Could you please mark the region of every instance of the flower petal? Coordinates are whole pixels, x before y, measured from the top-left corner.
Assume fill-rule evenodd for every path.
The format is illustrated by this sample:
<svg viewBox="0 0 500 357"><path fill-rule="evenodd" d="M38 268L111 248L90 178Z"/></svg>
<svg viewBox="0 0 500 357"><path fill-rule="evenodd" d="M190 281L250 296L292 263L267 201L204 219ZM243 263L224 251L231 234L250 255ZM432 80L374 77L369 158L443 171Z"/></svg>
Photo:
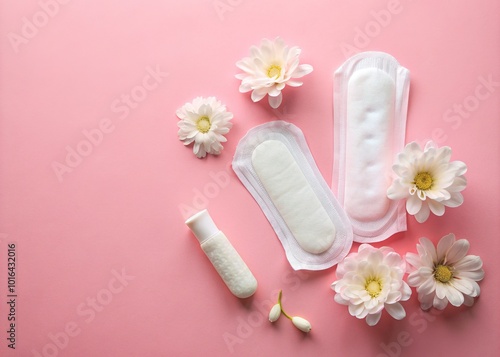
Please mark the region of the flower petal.
<svg viewBox="0 0 500 357"><path fill-rule="evenodd" d="M275 97L281 94L281 91L276 88L276 86L274 86L269 89L268 94L270 96Z"/></svg>
<svg viewBox="0 0 500 357"><path fill-rule="evenodd" d="M425 145L424 147L424 151L428 151L430 149L436 149L437 147L436 143L432 140L428 140ZM447 147L442 147L445 148Z"/></svg>
<svg viewBox="0 0 500 357"><path fill-rule="evenodd" d="M409 195L408 189L402 183L400 179L395 179L392 184L387 190L387 195L389 199L395 200L402 199L408 197Z"/></svg>
<svg viewBox="0 0 500 357"><path fill-rule="evenodd" d="M281 105L282 101L282 94L281 91L279 95L275 97L269 96L268 98L270 106L275 109L279 107Z"/></svg>
<svg viewBox="0 0 500 357"><path fill-rule="evenodd" d="M292 87L299 87L303 85L303 82L295 80L287 80L286 83L286 85L288 85ZM283 88L284 86L285 82L284 84L283 82Z"/></svg>
<svg viewBox="0 0 500 357"><path fill-rule="evenodd" d="M427 266L421 266L418 270L419 275L424 278L427 279L433 277L434 271L433 269Z"/></svg>
<svg viewBox="0 0 500 357"><path fill-rule="evenodd" d="M464 175L467 171L467 167L466 164L460 161L452 161L454 162L450 162L449 167L450 165L450 169L452 169L455 171L455 175L458 176Z"/></svg>
<svg viewBox="0 0 500 357"><path fill-rule="evenodd" d="M420 223L421 223L425 222L428 218L430 214L429 204L428 206L427 202L423 202L421 207L420 211L415 214L415 219Z"/></svg>
<svg viewBox="0 0 500 357"><path fill-rule="evenodd" d="M402 292L401 301L405 301L409 299L412 293L412 291L408 284L407 283L403 281L403 287Z"/></svg>
<svg viewBox="0 0 500 357"><path fill-rule="evenodd" d="M432 213L436 215L437 216L441 216L444 214L445 210L445 206L441 203L440 202L429 199L427 202Z"/></svg>
<svg viewBox="0 0 500 357"><path fill-rule="evenodd" d="M437 260L438 258L436 249L434 245L428 238L424 237L423 237L419 239L419 241L422 246L427 254L429 254L431 257L432 262L437 262Z"/></svg>
<svg viewBox="0 0 500 357"><path fill-rule="evenodd" d="M418 297L419 302L420 301L422 310L426 310L430 309L433 305L433 301L435 296L435 293L430 293L432 294L419 294Z"/></svg>
<svg viewBox="0 0 500 357"><path fill-rule="evenodd" d="M406 258L407 263L408 263L414 268L416 268L420 266L421 264L419 256L417 254L408 252L410 253L406 253L405 260Z"/></svg>
<svg viewBox="0 0 500 357"><path fill-rule="evenodd" d="M435 295L433 301L433 306L439 310L443 310L448 305L448 301L446 298L442 298L442 299L437 297L437 295Z"/></svg>
<svg viewBox="0 0 500 357"><path fill-rule="evenodd" d="M435 174L435 180L434 184L438 186L438 188L447 188L452 185L456 177L455 171L451 170L445 170L441 169L436 169L437 172Z"/></svg>
<svg viewBox="0 0 500 357"><path fill-rule="evenodd" d="M446 291L445 284L438 282L436 282L436 296L440 299L442 299L446 297Z"/></svg>
<svg viewBox="0 0 500 357"><path fill-rule="evenodd" d="M259 101L267 95L267 89L255 89L252 91L251 98L253 102L257 102Z"/></svg>
<svg viewBox="0 0 500 357"><path fill-rule="evenodd" d="M426 281L428 279L423 279L418 272L419 271L415 271L408 275L408 279L407 280L410 285L410 286L415 287L419 286L421 283Z"/></svg>
<svg viewBox="0 0 500 357"><path fill-rule="evenodd" d="M250 57L247 57L243 59L237 62L236 61L236 66L243 71L247 73L251 73L255 70L254 69L252 65L252 61Z"/></svg>
<svg viewBox="0 0 500 357"><path fill-rule="evenodd" d="M193 147L193 153L199 158L203 158L206 156L206 152L204 148L203 147L200 142L196 141Z"/></svg>
<svg viewBox="0 0 500 357"><path fill-rule="evenodd" d="M463 195L459 192L453 192L450 194L450 198L442 202L445 206L452 207L452 208L460 206L463 202L464 200Z"/></svg>
<svg viewBox="0 0 500 357"><path fill-rule="evenodd" d="M240 93L244 93L248 92L252 90L252 87L250 83L248 83L242 82L239 87L239 91Z"/></svg>
<svg viewBox="0 0 500 357"><path fill-rule="evenodd" d="M388 294L384 305L386 306L392 304L393 304L401 300L402 294L400 291L393 290Z"/></svg>
<svg viewBox="0 0 500 357"><path fill-rule="evenodd" d="M342 305L348 305L349 303L349 301L343 298L342 298L341 294L339 294L337 293L334 297L334 301Z"/></svg>
<svg viewBox="0 0 500 357"><path fill-rule="evenodd" d="M291 75L291 78L300 78L312 72L313 71L313 67L311 65L305 64L300 64Z"/></svg>
<svg viewBox="0 0 500 357"><path fill-rule="evenodd" d="M399 320L404 319L402 318L406 317L406 313L403 307L400 303L396 303L392 304L385 304L385 308L386 310L394 319Z"/></svg>
<svg viewBox="0 0 500 357"><path fill-rule="evenodd" d="M464 296L464 305L468 307L469 307L473 306L474 302L474 298L470 296Z"/></svg>
<svg viewBox="0 0 500 357"><path fill-rule="evenodd" d="M443 259L448 251L452 246L455 241L455 235L451 233L441 238L437 246L437 256L438 260L439 260Z"/></svg>
<svg viewBox="0 0 500 357"><path fill-rule="evenodd" d="M446 255L445 263L448 264L453 264L465 257L469 249L470 245L467 239L460 239L453 243L453 244L448 251Z"/></svg>
<svg viewBox="0 0 500 357"><path fill-rule="evenodd" d="M283 90L287 83L288 85L289 83L290 82L284 83L284 82L282 83L277 83L276 85L276 89L280 91Z"/></svg>
<svg viewBox="0 0 500 357"><path fill-rule="evenodd" d="M473 271L478 270L482 268L483 263L480 257L479 256L471 255L467 255L462 259L454 265L454 269L456 269L459 275L461 272L468 271Z"/></svg>
<svg viewBox="0 0 500 357"><path fill-rule="evenodd" d="M432 276L431 278L426 279L423 283L418 286L419 285L411 285L417 287L417 291L420 295L420 293L425 294L429 294L435 291L437 291L437 289L439 285Z"/></svg>
<svg viewBox="0 0 500 357"><path fill-rule="evenodd" d="M456 177L453 183L450 187L446 188L451 192L459 192L465 189L467 184L467 179L463 176L459 176L457 177Z"/></svg>
<svg viewBox="0 0 500 357"><path fill-rule="evenodd" d="M348 309L349 312L351 316L357 316L361 314L364 309L364 305L362 303L360 304L349 304Z"/></svg>
<svg viewBox="0 0 500 357"><path fill-rule="evenodd" d="M400 255L397 253L393 251L387 251L383 257L383 261L385 265L390 266L396 267L399 266L403 266L404 268L404 262ZM382 250L384 247L380 249Z"/></svg>
<svg viewBox="0 0 500 357"><path fill-rule="evenodd" d="M422 206L422 202L417 196L413 195L409 197L406 202L406 208L407 210L410 215L414 215L418 213L420 210Z"/></svg>
<svg viewBox="0 0 500 357"><path fill-rule="evenodd" d="M449 162L451 157L452 151L450 147L448 146L444 146L442 147L437 149L436 160L438 161L442 161ZM434 147L438 146L434 144Z"/></svg>
<svg viewBox="0 0 500 357"><path fill-rule="evenodd" d="M464 297L462 293L450 284L445 284L444 287L445 293L448 300L452 305L457 307L462 305L464 301Z"/></svg>
<svg viewBox="0 0 500 357"><path fill-rule="evenodd" d="M459 279L455 278L450 281L450 283L453 287L461 292L466 295L470 295L474 293L474 287L471 281L467 279Z"/></svg>
<svg viewBox="0 0 500 357"><path fill-rule="evenodd" d="M479 281L483 279L484 277L484 270L480 269L481 270L469 271L460 271L455 274L455 276L459 279L470 279L474 281Z"/></svg>
<svg viewBox="0 0 500 357"><path fill-rule="evenodd" d="M379 321L381 317L381 312L379 312L372 314L368 314L366 317L366 323L370 326L375 326Z"/></svg>

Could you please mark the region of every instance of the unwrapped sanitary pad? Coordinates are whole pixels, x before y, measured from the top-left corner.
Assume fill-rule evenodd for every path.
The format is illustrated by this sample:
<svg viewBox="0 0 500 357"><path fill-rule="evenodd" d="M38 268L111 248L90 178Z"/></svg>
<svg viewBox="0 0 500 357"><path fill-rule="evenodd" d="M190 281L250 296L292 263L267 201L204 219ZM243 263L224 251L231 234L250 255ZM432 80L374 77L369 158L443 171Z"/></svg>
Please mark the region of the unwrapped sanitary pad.
<svg viewBox="0 0 500 357"><path fill-rule="evenodd" d="M258 203L274 229L285 251L287 258L294 269L322 270L333 266L346 256L352 244L352 231L349 220L327 185L318 169L310 152L302 132L295 125L282 121L274 121L251 129L238 145L233 162L233 168L239 178Z"/></svg>
<svg viewBox="0 0 500 357"><path fill-rule="evenodd" d="M404 202L388 200L386 193L392 179L391 167L397 155L404 147L409 88L409 71L398 63L394 57L382 52L363 52L350 58L335 72L334 83L334 163L332 188L337 187L337 197L352 223L354 235L354 241L366 243L382 241L397 232L406 230L406 215Z"/></svg>

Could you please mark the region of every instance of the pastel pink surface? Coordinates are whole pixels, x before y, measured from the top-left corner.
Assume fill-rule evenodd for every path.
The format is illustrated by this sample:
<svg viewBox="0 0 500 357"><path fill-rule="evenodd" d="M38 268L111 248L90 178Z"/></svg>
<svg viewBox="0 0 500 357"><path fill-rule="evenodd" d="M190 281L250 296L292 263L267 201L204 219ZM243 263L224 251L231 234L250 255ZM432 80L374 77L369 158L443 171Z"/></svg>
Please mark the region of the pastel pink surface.
<svg viewBox="0 0 500 357"><path fill-rule="evenodd" d="M337 356L498 356L500 318L497 302L500 291L494 273L500 268L498 234L499 199L500 3L491 1L419 2L408 1L218 1L30 1L2 3L0 14L0 194L0 355L5 356L264 356L284 355ZM387 51L412 73L406 142L433 139L454 149L452 159L468 163L465 204L420 225L410 216L407 230L376 246L389 245L402 254L414 250L419 237L426 236L435 242L449 231L471 242L470 254L481 255L487 276L481 283L481 295L472 308L448 308L442 313L422 313L415 294L405 305L407 318L398 322L385 315L375 328L349 315L346 307L335 303L330 285L335 279L335 268L320 272L293 272L276 236L260 209L229 167L239 139L253 126L280 118L301 127L325 180L330 183L333 156L332 79L334 70L344 62L347 49ZM286 88L281 108L271 110L266 101L252 103L248 94L239 93L235 62L249 54L249 46L277 36L302 49L301 61L315 67L301 88ZM242 301L230 295L184 223L186 210L207 209L250 267L260 284L253 298ZM195 97L215 95L234 113L234 124L222 155L199 160L178 140L175 110ZM17 349L7 348L7 243L17 244ZM286 310L309 319L314 329L306 336L282 318L275 324L267 323L267 311L282 288ZM79 147L89 153L58 179L53 162L65 163L67 151ZM106 131L90 148L81 142L98 128ZM141 99L125 105L123 94ZM27 21L39 24L29 32ZM137 86L150 87L143 92Z"/></svg>

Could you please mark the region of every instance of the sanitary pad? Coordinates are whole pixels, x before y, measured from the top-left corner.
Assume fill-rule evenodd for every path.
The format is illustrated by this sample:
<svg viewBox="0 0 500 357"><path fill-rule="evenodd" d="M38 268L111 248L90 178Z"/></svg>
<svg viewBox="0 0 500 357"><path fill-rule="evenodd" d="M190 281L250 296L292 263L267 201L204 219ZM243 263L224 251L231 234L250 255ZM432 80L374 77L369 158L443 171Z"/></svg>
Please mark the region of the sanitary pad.
<svg viewBox="0 0 500 357"><path fill-rule="evenodd" d="M349 220L321 175L310 152L302 132L294 125L281 121L274 121L251 129L238 145L233 162L233 168L239 178L258 203L275 231L282 244L291 266L296 270L302 269L317 270L329 268L346 256L352 244L352 231Z"/></svg>
<svg viewBox="0 0 500 357"><path fill-rule="evenodd" d="M404 146L409 87L409 71L403 67L390 55L380 52L364 52L351 57L334 73L334 162L332 188L337 184L338 200L345 210L352 224L354 236L354 241L366 243L382 241L397 232L406 230L406 215L404 202L389 200L386 195L387 189L391 185L392 166L397 154Z"/></svg>

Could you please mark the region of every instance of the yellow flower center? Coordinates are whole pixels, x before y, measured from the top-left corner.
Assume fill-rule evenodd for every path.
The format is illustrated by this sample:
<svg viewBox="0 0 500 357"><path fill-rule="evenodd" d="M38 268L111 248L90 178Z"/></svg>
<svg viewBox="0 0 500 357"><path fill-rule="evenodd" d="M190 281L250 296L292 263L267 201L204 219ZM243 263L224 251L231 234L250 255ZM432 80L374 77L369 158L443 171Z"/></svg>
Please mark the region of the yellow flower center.
<svg viewBox="0 0 500 357"><path fill-rule="evenodd" d="M277 65L272 65L268 68L267 75L270 79L271 78L279 77L281 74L281 70L282 70L281 66Z"/></svg>
<svg viewBox="0 0 500 357"><path fill-rule="evenodd" d="M437 265L434 270L434 279L442 283L446 283L450 281L452 279L453 275L453 274L449 266L443 265Z"/></svg>
<svg viewBox="0 0 500 357"><path fill-rule="evenodd" d="M207 133L210 129L211 128L211 124L210 120L207 116L203 116L199 118L196 123L196 126L199 132L203 133Z"/></svg>
<svg viewBox="0 0 500 357"><path fill-rule="evenodd" d="M380 279L378 278L368 278L365 282L365 289L369 295L373 298L379 296L382 290L382 283Z"/></svg>
<svg viewBox="0 0 500 357"><path fill-rule="evenodd" d="M417 187L418 189L423 190L427 190L431 188L433 183L433 179L430 173L426 172L420 172L415 176L414 181L414 183Z"/></svg>

